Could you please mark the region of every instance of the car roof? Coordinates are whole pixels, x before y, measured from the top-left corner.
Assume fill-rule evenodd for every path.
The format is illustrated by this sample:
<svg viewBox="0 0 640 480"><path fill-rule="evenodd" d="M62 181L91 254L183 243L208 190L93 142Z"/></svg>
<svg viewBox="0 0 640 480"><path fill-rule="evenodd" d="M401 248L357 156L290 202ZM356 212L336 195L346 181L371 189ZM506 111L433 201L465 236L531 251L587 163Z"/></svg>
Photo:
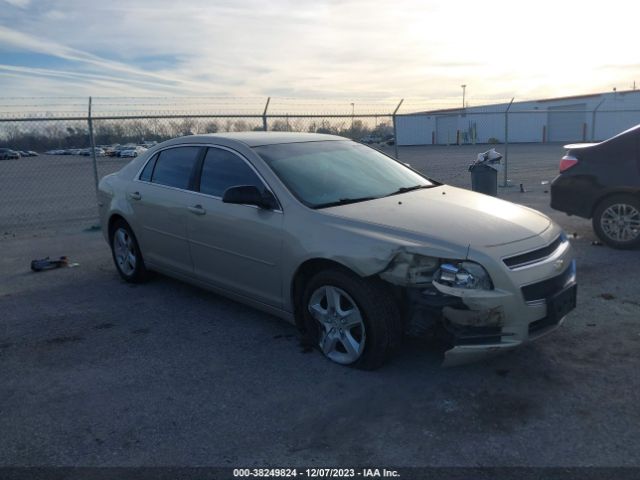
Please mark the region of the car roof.
<svg viewBox="0 0 640 480"><path fill-rule="evenodd" d="M228 132L212 134L196 135L181 137L174 139L175 143L183 143L187 142L204 143L215 141L215 139L225 139L240 142L250 147L279 144L309 142L350 140L344 137L334 135L313 133L291 132L269 132L259 131L257 132Z"/></svg>

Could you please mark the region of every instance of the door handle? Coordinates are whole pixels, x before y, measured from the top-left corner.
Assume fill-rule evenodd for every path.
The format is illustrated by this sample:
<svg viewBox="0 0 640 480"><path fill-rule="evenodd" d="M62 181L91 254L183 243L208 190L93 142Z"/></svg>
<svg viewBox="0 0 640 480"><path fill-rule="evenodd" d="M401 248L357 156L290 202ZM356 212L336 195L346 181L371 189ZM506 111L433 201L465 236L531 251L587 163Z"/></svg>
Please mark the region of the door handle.
<svg viewBox="0 0 640 480"><path fill-rule="evenodd" d="M206 213L206 211L200 204L188 207L189 211L197 215L205 215Z"/></svg>
<svg viewBox="0 0 640 480"><path fill-rule="evenodd" d="M136 191L136 192L129 193L129 198L133 200L140 200L142 197L140 193Z"/></svg>

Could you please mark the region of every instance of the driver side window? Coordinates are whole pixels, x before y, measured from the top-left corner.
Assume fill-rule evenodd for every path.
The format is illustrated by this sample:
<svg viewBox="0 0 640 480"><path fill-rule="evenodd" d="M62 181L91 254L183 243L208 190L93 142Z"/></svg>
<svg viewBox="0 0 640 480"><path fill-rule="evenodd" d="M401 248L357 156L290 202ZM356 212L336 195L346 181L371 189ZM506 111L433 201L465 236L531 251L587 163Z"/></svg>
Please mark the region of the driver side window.
<svg viewBox="0 0 640 480"><path fill-rule="evenodd" d="M248 185L256 186L261 192L265 187L260 179L247 163L237 155L227 150L210 147L207 152L203 162L199 192L222 198L226 189L233 186Z"/></svg>

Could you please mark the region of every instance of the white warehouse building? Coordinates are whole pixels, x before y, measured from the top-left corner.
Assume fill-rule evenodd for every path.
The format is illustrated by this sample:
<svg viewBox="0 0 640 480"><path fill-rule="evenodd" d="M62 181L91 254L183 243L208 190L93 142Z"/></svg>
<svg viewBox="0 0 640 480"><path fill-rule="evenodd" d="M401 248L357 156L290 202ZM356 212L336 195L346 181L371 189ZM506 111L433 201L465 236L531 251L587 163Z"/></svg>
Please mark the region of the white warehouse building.
<svg viewBox="0 0 640 480"><path fill-rule="evenodd" d="M503 143L506 137L510 143L596 141L603 140L640 123L640 90L623 91L531 101L507 103L447 110L437 110L396 116L396 133L398 145L438 145L484 143Z"/></svg>

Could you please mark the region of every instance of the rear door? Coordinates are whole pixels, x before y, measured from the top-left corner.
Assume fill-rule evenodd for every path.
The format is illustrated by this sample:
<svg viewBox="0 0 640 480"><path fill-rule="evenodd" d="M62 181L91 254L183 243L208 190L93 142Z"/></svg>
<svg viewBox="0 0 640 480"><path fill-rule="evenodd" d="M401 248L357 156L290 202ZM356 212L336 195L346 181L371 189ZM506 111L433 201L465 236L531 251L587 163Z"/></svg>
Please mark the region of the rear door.
<svg viewBox="0 0 640 480"><path fill-rule="evenodd" d="M187 237L187 220L189 213L188 207L192 202L192 187L195 176L195 167L204 148L197 146L179 146L166 149L155 155L146 165L137 181L132 183L131 191L127 193L134 212L137 226L136 233L145 261L178 273L192 275L193 269Z"/></svg>
<svg viewBox="0 0 640 480"><path fill-rule="evenodd" d="M227 204L222 202L224 191L231 186L254 185L261 189L268 188L248 161L232 150L220 147L210 147L204 155L196 188L200 193L194 196L194 203L188 219L188 235L196 276L206 282L273 306L280 307L282 303L281 274L281 259L283 213L279 210L267 210L248 205Z"/></svg>

